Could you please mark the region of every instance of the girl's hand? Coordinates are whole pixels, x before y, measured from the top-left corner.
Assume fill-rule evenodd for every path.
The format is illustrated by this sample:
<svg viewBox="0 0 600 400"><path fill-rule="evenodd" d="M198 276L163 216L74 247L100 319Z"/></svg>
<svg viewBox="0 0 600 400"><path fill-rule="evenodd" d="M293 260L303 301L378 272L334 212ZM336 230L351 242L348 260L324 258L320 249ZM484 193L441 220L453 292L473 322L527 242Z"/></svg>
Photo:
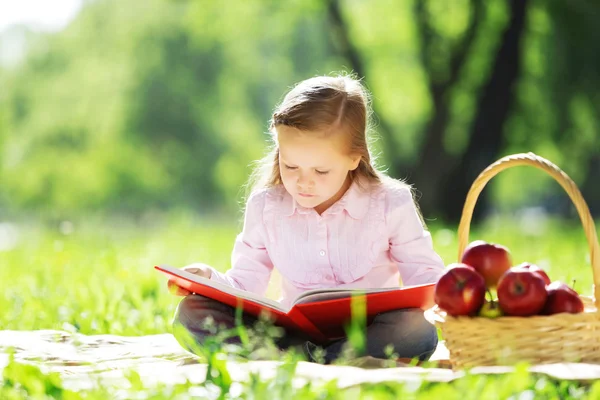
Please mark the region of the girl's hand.
<svg viewBox="0 0 600 400"><path fill-rule="evenodd" d="M209 267L206 264L196 263L181 268L181 269L193 274L209 279L211 278L212 273ZM168 281L168 288L171 293L175 295L182 296L186 296L192 293L186 289L179 286L170 278Z"/></svg>

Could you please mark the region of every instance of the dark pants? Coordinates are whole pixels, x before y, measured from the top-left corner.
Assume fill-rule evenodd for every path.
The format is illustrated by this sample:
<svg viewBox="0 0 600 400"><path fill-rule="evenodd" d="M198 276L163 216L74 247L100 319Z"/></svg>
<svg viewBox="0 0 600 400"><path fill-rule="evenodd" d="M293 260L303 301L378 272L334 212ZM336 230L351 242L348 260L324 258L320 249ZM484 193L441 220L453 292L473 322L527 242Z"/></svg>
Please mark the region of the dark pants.
<svg viewBox="0 0 600 400"><path fill-rule="evenodd" d="M377 315L367 327L366 332L365 354L377 358L388 358L390 349L398 358L417 358L422 361L428 360L433 353L437 345L438 339L435 327L424 318L423 311L419 309L404 309L391 311ZM236 312L234 308L205 297L197 295L189 295L184 298L177 307L174 319L174 335L181 345L188 350L193 352L188 340L183 338L179 330L183 328L182 332L191 337L195 345L203 346L209 338L225 330L235 333L223 341L226 343L237 344L241 343L240 337L235 335L236 319ZM284 350L297 347L311 358L320 350L301 333L283 330L283 336L274 339L274 343L279 349ZM323 360L328 363L338 358L346 346L347 339L340 339L321 346L325 353ZM241 314L241 322L245 328L255 329L259 319L247 314Z"/></svg>

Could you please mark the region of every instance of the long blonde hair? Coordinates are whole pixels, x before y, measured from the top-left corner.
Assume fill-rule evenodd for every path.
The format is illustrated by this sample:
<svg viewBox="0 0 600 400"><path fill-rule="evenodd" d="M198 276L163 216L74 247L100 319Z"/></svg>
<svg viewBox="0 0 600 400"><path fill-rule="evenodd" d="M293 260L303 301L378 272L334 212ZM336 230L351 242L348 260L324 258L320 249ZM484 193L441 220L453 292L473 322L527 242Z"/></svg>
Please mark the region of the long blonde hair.
<svg viewBox="0 0 600 400"><path fill-rule="evenodd" d="M270 121L269 132L271 137L269 151L263 159L259 160L250 178L248 186L250 193L263 188L273 187L281 183L279 160L279 150L275 136L275 128L279 125L291 127L304 131L322 131L332 128L342 128L344 132L348 134L351 154L357 154L361 157L358 168L350 173L353 181L357 178L363 178L358 181L380 182L383 174L374 167L374 159L369 148L368 133L370 125L371 110L369 93L359 80L350 75L338 75L336 76L318 76L302 81L290 90L275 110Z"/></svg>

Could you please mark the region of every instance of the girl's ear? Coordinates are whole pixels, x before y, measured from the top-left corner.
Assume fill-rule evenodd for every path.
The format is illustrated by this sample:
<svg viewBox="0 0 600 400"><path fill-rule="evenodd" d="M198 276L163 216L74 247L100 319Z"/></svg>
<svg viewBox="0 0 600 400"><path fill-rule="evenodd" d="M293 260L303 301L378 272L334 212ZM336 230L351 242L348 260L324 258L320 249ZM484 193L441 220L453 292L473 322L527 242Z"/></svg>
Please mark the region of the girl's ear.
<svg viewBox="0 0 600 400"><path fill-rule="evenodd" d="M352 157L352 161L350 170L356 170L357 168L360 163L362 157L359 155L357 155Z"/></svg>

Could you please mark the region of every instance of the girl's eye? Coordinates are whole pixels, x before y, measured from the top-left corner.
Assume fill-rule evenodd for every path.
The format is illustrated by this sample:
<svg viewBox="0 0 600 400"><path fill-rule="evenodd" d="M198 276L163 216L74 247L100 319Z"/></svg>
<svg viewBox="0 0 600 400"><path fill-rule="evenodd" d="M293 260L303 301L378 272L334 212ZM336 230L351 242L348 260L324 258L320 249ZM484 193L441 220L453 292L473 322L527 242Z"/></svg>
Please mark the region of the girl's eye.
<svg viewBox="0 0 600 400"><path fill-rule="evenodd" d="M295 167L284 164L285 169L290 170L297 170L298 168L299 167ZM325 175L329 173L329 171L325 171L315 170L315 172L319 175Z"/></svg>

